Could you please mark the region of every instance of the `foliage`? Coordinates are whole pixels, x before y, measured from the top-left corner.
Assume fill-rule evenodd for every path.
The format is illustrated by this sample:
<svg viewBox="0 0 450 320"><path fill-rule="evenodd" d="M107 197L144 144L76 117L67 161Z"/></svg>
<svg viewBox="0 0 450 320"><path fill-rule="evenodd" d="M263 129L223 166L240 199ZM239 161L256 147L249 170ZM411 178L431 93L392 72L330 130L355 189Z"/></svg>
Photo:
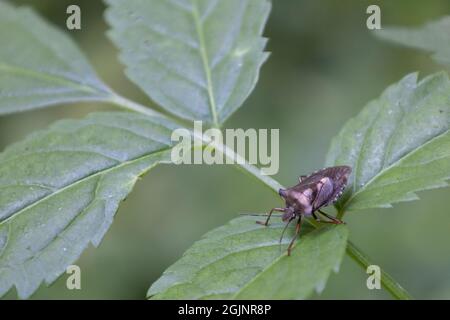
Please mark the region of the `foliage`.
<svg viewBox="0 0 450 320"><path fill-rule="evenodd" d="M75 44L64 34L44 21L30 9L16 8L0 1L0 39L4 45L0 49L0 114L19 112L63 103L89 101L110 103L133 112L96 113L80 120L64 120L9 147L0 156L0 295L15 286L20 297L28 298L42 282L51 283L77 258L89 243L98 244L110 225L121 201L125 199L138 179L158 163L170 162L171 132L186 120L203 120L217 128L241 106L256 84L260 68L268 55L264 50L266 39L261 36L271 7L267 0L162 0L142 1L108 0L106 18L111 27L109 36L120 50L127 76L170 115L164 115L118 95L100 80ZM449 139L450 92L448 75L438 73L417 81L417 74L409 75L390 87L377 99L368 104L358 116L348 122L332 143L327 159L328 165L345 164L354 167L350 188L337 205L341 216L348 210L390 206L394 202L416 199L415 191L445 186L450 174ZM345 225L321 227L313 222L305 226L291 258L279 251L278 238L283 226L279 221L266 228L255 224L252 217L240 217L209 233L199 241L151 287L148 294L153 298L306 298L314 291L322 289L332 270L337 270L345 251L364 267L369 261L354 245L347 241L348 229ZM448 61L448 50L437 41L425 41L429 35L448 35L433 25L424 31L413 32L411 44L435 52L440 61ZM244 162L239 167L276 192L281 185L269 177L261 176L258 169ZM385 276L382 284L397 298L409 297L393 279ZM400 39L398 32L386 29L383 38ZM217 145L229 157L234 152Z"/></svg>

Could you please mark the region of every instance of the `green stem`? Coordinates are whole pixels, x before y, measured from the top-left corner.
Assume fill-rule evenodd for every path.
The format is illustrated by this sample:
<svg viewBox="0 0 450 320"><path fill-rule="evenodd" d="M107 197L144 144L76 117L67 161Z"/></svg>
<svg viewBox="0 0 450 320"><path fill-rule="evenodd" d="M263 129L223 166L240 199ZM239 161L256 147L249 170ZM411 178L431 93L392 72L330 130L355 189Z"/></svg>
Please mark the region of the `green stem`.
<svg viewBox="0 0 450 320"><path fill-rule="evenodd" d="M119 107L127 109L142 114L150 116L156 116L154 115L163 116L162 114L147 107L137 103L119 95L113 95L109 98L108 102L109 102Z"/></svg>
<svg viewBox="0 0 450 320"><path fill-rule="evenodd" d="M204 144L209 144L209 146L216 148L216 152L220 152L233 161L238 164L234 166L249 175L264 183L265 185L278 194L278 190L283 187L282 185L272 178L261 174L260 169L250 164L242 157L233 150L222 144L217 144L211 145L211 141L204 137L193 136L194 138L201 139ZM411 295L387 273L382 268L381 281L382 285L395 299L412 299ZM157 115L161 117L167 117L160 113L120 96L113 96L110 101L112 103L118 106L143 114L153 116ZM359 265L365 270L366 270L368 266L373 264L368 257L351 242L348 240L346 253ZM338 210L337 218L341 219L344 214L344 210ZM310 219L307 221L317 228L318 224L314 221Z"/></svg>
<svg viewBox="0 0 450 320"><path fill-rule="evenodd" d="M412 296L396 281L386 272L381 268L381 283L385 290L387 290L394 298L402 300L408 300L412 299ZM347 254L355 261L366 270L368 266L373 265L369 258L355 246L352 242L348 241L347 246Z"/></svg>

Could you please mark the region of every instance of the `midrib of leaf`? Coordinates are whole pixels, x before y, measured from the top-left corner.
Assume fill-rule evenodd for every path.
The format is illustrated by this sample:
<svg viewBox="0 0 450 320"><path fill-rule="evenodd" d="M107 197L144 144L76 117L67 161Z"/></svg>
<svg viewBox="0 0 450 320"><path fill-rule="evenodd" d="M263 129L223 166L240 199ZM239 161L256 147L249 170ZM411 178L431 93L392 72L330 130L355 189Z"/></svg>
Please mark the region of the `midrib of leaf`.
<svg viewBox="0 0 450 320"><path fill-rule="evenodd" d="M399 108L401 113L402 118L401 119L397 126L396 125L394 129L390 134L387 146L385 148L383 160L382 165L384 167L386 166L388 159L389 156L392 151L393 136L394 138L399 130L400 124L404 123L404 118L405 110L404 112L403 108ZM421 98L419 101L421 102L424 98Z"/></svg>
<svg viewBox="0 0 450 320"><path fill-rule="evenodd" d="M53 238L48 241L46 245L41 248L34 254L30 257L23 261L23 265L27 262L35 259L41 255L53 242L56 239L63 233L70 228L77 219L88 211L92 205L97 198L98 190L102 177L100 176L96 182L94 193L91 199L87 205L76 215L72 219L69 223L56 234ZM1 253L9 246L7 241ZM73 184L69 187L76 186L76 184ZM87 181L91 179L86 179L83 181ZM4 222L8 220L7 218ZM62 192L65 190L61 190ZM55 193L55 195L57 194L59 193ZM29 207L32 208L32 206ZM71 188L66 188L69 189ZM15 216L17 215L12 215Z"/></svg>
<svg viewBox="0 0 450 320"><path fill-rule="evenodd" d="M30 69L27 69L12 65L9 65L4 63L0 63L0 70L16 74L29 76L35 78L39 80L43 80L66 86L72 87L78 90L86 92L93 94L97 93L98 94L105 94L105 92L101 92L91 87L87 86L81 84L71 80L46 73L41 72L37 72Z"/></svg>
<svg viewBox="0 0 450 320"><path fill-rule="evenodd" d="M362 156L362 152L360 152L356 160L355 165L354 172L353 177L354 175L353 184L353 193L351 194L354 194L357 186L357 180L358 174L357 174L359 169ZM365 131L363 140L361 146L361 151L366 142L371 133L373 128L372 125L376 120L375 120L380 112L381 108L377 111L377 116L375 116L371 123L369 128ZM341 216L339 219L343 218Z"/></svg>
<svg viewBox="0 0 450 320"><path fill-rule="evenodd" d="M398 165L398 163L399 163L404 160L418 152L423 148L434 141L434 140L439 138L444 135L450 132L450 130L448 130L432 138L419 146L412 151L399 158L398 160L394 162L390 165L386 167L381 170L375 175L363 186L357 191L352 193L352 194L344 203L342 207L342 208L346 208L357 195L365 190L370 184L387 171Z"/></svg>
<svg viewBox="0 0 450 320"><path fill-rule="evenodd" d="M0 225L8 222L8 221L13 219L19 215L29 210L43 202L47 201L47 200L76 186L82 183L106 174L110 172L121 168L138 162L147 158L152 157L156 155L161 154L172 149L171 148L165 148L155 152L130 160L124 162L106 169L97 172L93 174L87 176L56 191L49 194L27 206L10 216L6 219L0 222ZM156 163L152 167L148 168L151 169Z"/></svg>
<svg viewBox="0 0 450 320"><path fill-rule="evenodd" d="M193 0L192 5L192 14L195 24L195 26L199 43L199 48L204 69L206 79L207 83L207 88L210 104L210 108L213 120L214 127L219 127L217 112L216 102L215 98L213 85L212 80L211 71L205 39L203 25L199 14L197 1Z"/></svg>

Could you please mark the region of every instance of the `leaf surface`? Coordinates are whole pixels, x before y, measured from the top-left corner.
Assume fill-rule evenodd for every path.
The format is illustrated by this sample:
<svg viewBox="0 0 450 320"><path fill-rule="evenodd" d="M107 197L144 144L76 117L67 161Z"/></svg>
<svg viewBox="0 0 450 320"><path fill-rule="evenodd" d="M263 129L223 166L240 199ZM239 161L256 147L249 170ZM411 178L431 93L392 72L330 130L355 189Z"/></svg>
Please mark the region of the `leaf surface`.
<svg viewBox="0 0 450 320"><path fill-rule="evenodd" d="M202 120L218 126L226 120L244 101L253 89L257 81L260 67L269 55L263 51L267 41L261 35L270 10L270 1L264 0L107 0L108 6L106 17L112 28L109 34L114 43L121 49L121 59L127 67L126 73L131 80L139 86L159 105L177 116L192 120Z"/></svg>
<svg viewBox="0 0 450 320"><path fill-rule="evenodd" d="M374 31L375 35L384 40L410 47L426 51L432 53L432 57L438 62L445 65L450 66L450 16L446 16L434 21L426 24L420 27L413 28L401 27L383 27L383 29Z"/></svg>
<svg viewBox="0 0 450 320"><path fill-rule="evenodd" d="M287 256L285 251L294 231L293 226L289 228L280 247L279 241L284 225L279 218L274 218L269 228L254 223L257 218L250 216L235 218L227 224L209 232L203 238L186 251L182 258L166 270L160 279L155 282L148 291L148 296L154 299L228 299L232 298L243 299L300 299L308 297L315 289L322 290L331 271L337 269L345 252L348 229L345 225L323 227L316 230L305 224L300 238L296 243L291 256Z"/></svg>
<svg viewBox="0 0 450 320"><path fill-rule="evenodd" d="M46 22L28 8L16 8L0 0L0 114L14 113L57 104L84 101L105 101L112 95L110 89L100 81L92 68L75 44L69 37Z"/></svg>
<svg viewBox="0 0 450 320"><path fill-rule="evenodd" d="M122 112L92 114L82 120L64 120L56 123L47 130L39 132L5 150L0 157L0 295L5 294L14 284L21 299L30 296L44 279L48 285L65 271L66 267L76 260L89 243L97 246L110 225L121 201L130 193L137 179L158 163L170 161L170 133L175 126L165 119Z"/></svg>
<svg viewBox="0 0 450 320"><path fill-rule="evenodd" d="M417 81L417 74L410 74L384 91L379 98L371 102L354 118L348 121L337 137L333 139L327 158L327 165L351 165L353 170L348 189L336 206L351 210L381 207L390 207L392 203L417 199L416 191L448 186L447 181L450 177L450 82L446 73L438 73Z"/></svg>

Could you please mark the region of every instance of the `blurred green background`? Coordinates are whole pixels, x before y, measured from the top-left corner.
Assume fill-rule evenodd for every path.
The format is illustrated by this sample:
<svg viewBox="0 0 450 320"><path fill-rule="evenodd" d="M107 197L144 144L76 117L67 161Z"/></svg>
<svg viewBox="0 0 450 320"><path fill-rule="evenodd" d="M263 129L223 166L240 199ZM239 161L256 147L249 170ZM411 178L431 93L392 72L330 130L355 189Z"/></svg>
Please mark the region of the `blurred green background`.
<svg viewBox="0 0 450 320"><path fill-rule="evenodd" d="M446 0L398 0L394 1L328 0L273 0L273 9L265 33L270 39L268 50L273 53L263 68L257 88L241 109L225 125L229 128L280 128L280 172L274 177L284 185L294 185L298 176L322 167L330 140L350 117L354 116L370 100L377 97L387 86L411 72L419 71L422 76L444 68L433 63L426 54L384 43L371 36L366 27L366 7L371 4L381 5L382 25L417 25L450 13L450 2ZM90 247L77 263L82 268L82 290L68 291L65 286L66 274L49 288L43 285L33 299L143 299L150 284L189 247L207 231L223 224L242 212L262 212L281 203L280 199L266 188L230 166L159 166L138 183L133 193L121 207L112 226L99 248ZM350 238L378 264L389 272L416 298L431 299L450 299L450 214L447 204L449 189L420 192L420 201L398 204L392 209L369 210L346 215L351 232ZM33 1L11 1L19 5L30 5L61 29L65 28L66 6L77 3L82 9L82 31L65 31L76 40L103 79L121 94L148 105L153 105L144 94L125 78L122 65L118 62L117 51L104 35L107 28L102 16L105 7L102 1L47 0ZM65 117L78 118L92 111L113 109L106 105L81 104L58 107L0 118L0 150L35 130L45 128L54 121ZM391 298L382 290L367 290L365 272L346 256L338 274L332 274L324 293L313 298L364 299ZM5 298L16 298L13 290Z"/></svg>

